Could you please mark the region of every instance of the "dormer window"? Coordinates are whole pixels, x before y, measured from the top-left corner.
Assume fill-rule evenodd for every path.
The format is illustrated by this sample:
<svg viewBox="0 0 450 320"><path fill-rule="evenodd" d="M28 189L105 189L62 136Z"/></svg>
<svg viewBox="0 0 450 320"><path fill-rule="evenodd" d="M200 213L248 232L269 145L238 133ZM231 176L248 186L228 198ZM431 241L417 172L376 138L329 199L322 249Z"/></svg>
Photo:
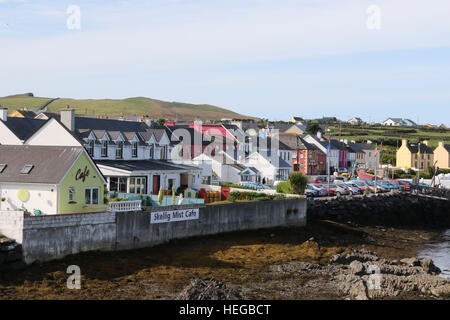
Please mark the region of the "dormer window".
<svg viewBox="0 0 450 320"><path fill-rule="evenodd" d="M155 152L155 148L154 144L151 144L150 147L150 159L154 159Z"/></svg>
<svg viewBox="0 0 450 320"><path fill-rule="evenodd" d="M94 148L95 142L94 140L90 140L88 144L86 149L87 149L88 154L92 157L93 155L94 157Z"/></svg>
<svg viewBox="0 0 450 320"><path fill-rule="evenodd" d="M133 142L132 147L132 156L133 158L137 158L138 154L138 144L137 142Z"/></svg>
<svg viewBox="0 0 450 320"><path fill-rule="evenodd" d="M118 141L117 143L116 154L116 159L123 159L123 143L122 141Z"/></svg>
<svg viewBox="0 0 450 320"><path fill-rule="evenodd" d="M104 141L102 142L101 155L103 157L108 157L108 141Z"/></svg>

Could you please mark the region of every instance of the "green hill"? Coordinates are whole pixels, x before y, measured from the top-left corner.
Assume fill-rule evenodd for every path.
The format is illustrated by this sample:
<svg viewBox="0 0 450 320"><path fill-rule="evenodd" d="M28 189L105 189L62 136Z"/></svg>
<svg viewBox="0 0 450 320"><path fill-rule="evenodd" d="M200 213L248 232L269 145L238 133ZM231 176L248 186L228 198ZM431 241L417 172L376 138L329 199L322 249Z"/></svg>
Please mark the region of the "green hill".
<svg viewBox="0 0 450 320"><path fill-rule="evenodd" d="M69 105L76 110L76 114L91 115L109 115L107 116L134 115L138 116L147 115L152 118L163 118L171 120L177 119L189 121L197 119L206 120L219 120L222 118L242 118L257 119L255 118L239 114L223 108L205 104L200 105L177 102L169 102L143 97L129 98L120 100L118 99L85 99L81 100L65 98L58 99L38 97L35 97L30 94L19 94L0 98L0 105L8 108L10 112L17 109L25 108L37 110L49 103L47 107L48 112L57 112Z"/></svg>

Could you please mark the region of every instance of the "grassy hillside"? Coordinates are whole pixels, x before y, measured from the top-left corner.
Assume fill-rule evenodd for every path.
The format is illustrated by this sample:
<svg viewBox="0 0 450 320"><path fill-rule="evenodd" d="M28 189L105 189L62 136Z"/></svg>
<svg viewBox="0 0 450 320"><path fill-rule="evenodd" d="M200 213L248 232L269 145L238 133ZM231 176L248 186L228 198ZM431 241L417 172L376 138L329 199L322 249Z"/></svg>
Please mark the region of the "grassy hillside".
<svg viewBox="0 0 450 320"><path fill-rule="evenodd" d="M64 98L56 100L49 104L47 112L57 112L69 105L77 110L77 114L94 115L107 115L111 116L128 115L147 115L152 118L160 118L184 120L193 120L197 119L206 120L217 120L223 118L254 118L233 112L229 110L210 105L199 105L176 102L168 102L142 97L138 97L120 100L114 99L94 99L80 100ZM53 98L46 98L32 97L24 95L18 95L0 98L0 105L8 108L10 112L16 109L26 107L30 109L39 109Z"/></svg>

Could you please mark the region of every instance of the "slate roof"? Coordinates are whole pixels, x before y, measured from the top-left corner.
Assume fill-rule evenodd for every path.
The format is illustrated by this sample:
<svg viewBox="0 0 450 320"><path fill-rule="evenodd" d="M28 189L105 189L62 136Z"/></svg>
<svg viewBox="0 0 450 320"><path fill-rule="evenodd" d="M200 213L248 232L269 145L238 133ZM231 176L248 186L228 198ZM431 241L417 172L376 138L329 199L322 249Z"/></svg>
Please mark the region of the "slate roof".
<svg viewBox="0 0 450 320"><path fill-rule="evenodd" d="M43 120L30 118L8 117L7 121L0 120L21 140L25 140L31 136L35 132L46 123L47 120Z"/></svg>
<svg viewBox="0 0 450 320"><path fill-rule="evenodd" d="M17 146L4 145L0 145L0 164L6 164L6 167L0 175L0 182L34 183L55 184L59 183L77 158L83 151L83 147L40 146L25 146L21 145ZM28 164L34 166L29 174L20 174L21 170Z"/></svg>
<svg viewBox="0 0 450 320"><path fill-rule="evenodd" d="M420 144L420 152L426 154L433 154L433 150L424 144ZM408 144L407 146L411 153L418 153L419 149L419 148L418 144Z"/></svg>
<svg viewBox="0 0 450 320"><path fill-rule="evenodd" d="M105 160L96 161L96 165L102 165L129 171L151 171L162 170L166 171L185 170L190 170L194 169L197 170L201 170L197 167L178 164L172 163L167 161L159 160L147 160L125 161Z"/></svg>

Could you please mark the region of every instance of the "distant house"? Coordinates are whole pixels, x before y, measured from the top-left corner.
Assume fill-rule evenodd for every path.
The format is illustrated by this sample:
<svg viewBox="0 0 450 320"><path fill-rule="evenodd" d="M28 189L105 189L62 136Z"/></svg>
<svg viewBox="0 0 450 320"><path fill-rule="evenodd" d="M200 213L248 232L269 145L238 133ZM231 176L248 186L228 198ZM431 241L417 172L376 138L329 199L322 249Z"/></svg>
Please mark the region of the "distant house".
<svg viewBox="0 0 450 320"><path fill-rule="evenodd" d="M383 125L386 126L404 126L406 125L402 118L389 118L383 122Z"/></svg>
<svg viewBox="0 0 450 320"><path fill-rule="evenodd" d="M445 145L443 141L438 142L438 146L434 151L434 159L436 162L436 166L440 168L446 169L450 169L450 144L446 144Z"/></svg>
<svg viewBox="0 0 450 320"><path fill-rule="evenodd" d="M404 122L406 126L410 126L413 127L418 125L413 121L409 119L403 119L403 123Z"/></svg>
<svg viewBox="0 0 450 320"><path fill-rule="evenodd" d="M271 125L270 125L265 128L261 129L260 132L261 133L267 136L276 136L277 134L284 133L300 135L302 135L306 133L306 126L304 125L288 123L279 123Z"/></svg>
<svg viewBox="0 0 450 320"><path fill-rule="evenodd" d="M407 169L412 168L423 170L425 170L434 164L434 153L432 149L428 147L428 143L426 140L424 143L414 144L410 144L407 139L403 139L401 147L397 151L397 166Z"/></svg>
<svg viewBox="0 0 450 320"><path fill-rule="evenodd" d="M290 120L289 122L295 124L305 125L306 124L304 119L301 117L297 117L293 116Z"/></svg>
<svg viewBox="0 0 450 320"><path fill-rule="evenodd" d="M348 119L348 123L352 124L353 125L361 125L365 123L361 118L357 117L355 117L351 118L349 121Z"/></svg>

